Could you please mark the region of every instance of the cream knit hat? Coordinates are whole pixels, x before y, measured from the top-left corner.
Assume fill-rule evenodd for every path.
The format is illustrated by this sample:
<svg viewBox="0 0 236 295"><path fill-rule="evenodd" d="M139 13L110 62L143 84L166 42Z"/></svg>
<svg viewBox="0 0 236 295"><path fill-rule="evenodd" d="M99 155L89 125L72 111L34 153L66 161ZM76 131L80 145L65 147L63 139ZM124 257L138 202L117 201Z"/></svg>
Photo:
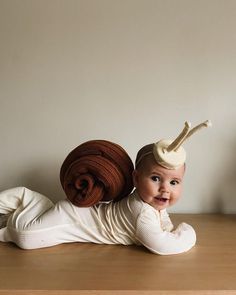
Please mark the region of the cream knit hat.
<svg viewBox="0 0 236 295"><path fill-rule="evenodd" d="M136 161L136 167L146 155L153 153L154 156L157 163L164 167L168 169L177 169L185 163L186 157L186 152L182 146L183 142L191 136L197 131L205 127L209 127L212 125L210 120L208 120L191 129L191 122L185 122L185 125L182 131L175 140L164 139L159 141L156 143L152 144L152 149L149 148L146 153L144 152Z"/></svg>

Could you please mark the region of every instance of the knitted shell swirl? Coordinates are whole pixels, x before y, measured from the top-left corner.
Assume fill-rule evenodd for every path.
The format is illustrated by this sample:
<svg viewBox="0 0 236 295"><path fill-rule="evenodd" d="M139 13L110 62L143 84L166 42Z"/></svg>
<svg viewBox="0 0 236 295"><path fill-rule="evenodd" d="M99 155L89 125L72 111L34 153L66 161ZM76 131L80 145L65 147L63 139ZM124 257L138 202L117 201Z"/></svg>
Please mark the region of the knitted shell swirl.
<svg viewBox="0 0 236 295"><path fill-rule="evenodd" d="M79 207L87 207L92 206L102 201L118 201L125 197L131 192L133 188L132 173L134 169L132 161L124 149L119 145L109 141L103 140L91 140L80 145L70 152L62 164L60 172L60 181L67 197L73 204Z"/></svg>

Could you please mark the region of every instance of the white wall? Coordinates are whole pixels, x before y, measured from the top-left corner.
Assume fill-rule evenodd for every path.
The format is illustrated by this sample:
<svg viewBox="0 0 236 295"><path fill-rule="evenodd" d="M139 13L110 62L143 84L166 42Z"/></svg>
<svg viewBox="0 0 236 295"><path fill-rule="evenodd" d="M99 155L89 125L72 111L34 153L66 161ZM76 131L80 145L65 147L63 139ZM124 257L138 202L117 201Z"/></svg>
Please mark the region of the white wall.
<svg viewBox="0 0 236 295"><path fill-rule="evenodd" d="M1 142L0 163L0 190L14 186L23 185L47 195L54 200L65 198L59 182L59 171L62 161L73 148L84 141L92 139L107 139L121 144L134 159L136 151L144 144L156 141L164 137L175 137L182 128L185 120L190 120L193 125L210 118L215 126L192 137L185 145L188 155L184 194L182 199L175 207L171 208L170 212L236 212L236 176L235 172L236 126L236 30L236 1L232 0L66 0L0 0L0 138Z"/></svg>

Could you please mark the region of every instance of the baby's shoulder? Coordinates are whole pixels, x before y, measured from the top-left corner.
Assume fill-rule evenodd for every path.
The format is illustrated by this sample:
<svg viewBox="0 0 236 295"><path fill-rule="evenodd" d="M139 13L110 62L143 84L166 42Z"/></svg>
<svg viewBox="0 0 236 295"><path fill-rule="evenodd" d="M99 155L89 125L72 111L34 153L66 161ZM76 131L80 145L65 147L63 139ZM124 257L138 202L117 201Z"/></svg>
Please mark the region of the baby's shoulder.
<svg viewBox="0 0 236 295"><path fill-rule="evenodd" d="M127 200L128 204L129 207L131 212L138 217L141 215L156 215L155 209L148 204L142 201L142 199L141 199L136 191L134 191L129 197Z"/></svg>

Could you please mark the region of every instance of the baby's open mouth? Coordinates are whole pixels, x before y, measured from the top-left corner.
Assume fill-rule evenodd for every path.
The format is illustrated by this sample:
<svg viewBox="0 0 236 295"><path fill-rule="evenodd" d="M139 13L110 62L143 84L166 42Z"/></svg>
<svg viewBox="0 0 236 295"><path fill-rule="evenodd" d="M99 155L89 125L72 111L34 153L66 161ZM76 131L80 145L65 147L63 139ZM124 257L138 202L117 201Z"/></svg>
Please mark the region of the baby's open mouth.
<svg viewBox="0 0 236 295"><path fill-rule="evenodd" d="M166 203L169 199L168 198L160 197L155 197L156 200L161 202Z"/></svg>

